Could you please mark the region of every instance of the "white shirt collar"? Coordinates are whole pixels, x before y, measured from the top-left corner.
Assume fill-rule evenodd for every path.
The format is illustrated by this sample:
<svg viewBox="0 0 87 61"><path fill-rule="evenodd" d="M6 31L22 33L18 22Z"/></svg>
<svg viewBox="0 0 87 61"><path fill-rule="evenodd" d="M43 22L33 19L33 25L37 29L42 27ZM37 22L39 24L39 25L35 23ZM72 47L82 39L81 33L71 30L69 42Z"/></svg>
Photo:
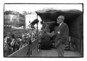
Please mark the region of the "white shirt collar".
<svg viewBox="0 0 87 61"><path fill-rule="evenodd" d="M58 25L61 26L63 22L62 22Z"/></svg>

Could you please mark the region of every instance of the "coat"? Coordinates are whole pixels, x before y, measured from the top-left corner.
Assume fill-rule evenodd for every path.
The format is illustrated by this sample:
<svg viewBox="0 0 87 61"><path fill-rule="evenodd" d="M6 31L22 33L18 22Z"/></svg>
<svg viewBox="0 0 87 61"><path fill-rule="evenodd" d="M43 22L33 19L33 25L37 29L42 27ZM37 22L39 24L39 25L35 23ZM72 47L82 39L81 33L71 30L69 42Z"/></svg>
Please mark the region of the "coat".
<svg viewBox="0 0 87 61"><path fill-rule="evenodd" d="M64 44L68 39L69 33L69 29L67 24L66 23L62 23L61 25L56 27L54 32L55 34L55 46L57 46L61 44Z"/></svg>

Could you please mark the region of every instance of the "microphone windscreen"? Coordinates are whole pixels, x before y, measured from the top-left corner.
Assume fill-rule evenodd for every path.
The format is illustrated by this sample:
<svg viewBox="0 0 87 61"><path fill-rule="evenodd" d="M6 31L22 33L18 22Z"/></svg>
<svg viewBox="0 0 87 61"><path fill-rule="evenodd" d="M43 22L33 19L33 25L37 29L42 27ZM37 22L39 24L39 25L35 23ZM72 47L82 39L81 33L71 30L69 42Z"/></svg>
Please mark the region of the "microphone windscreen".
<svg viewBox="0 0 87 61"><path fill-rule="evenodd" d="M40 20L36 19L30 24L34 25L39 22L39 21Z"/></svg>

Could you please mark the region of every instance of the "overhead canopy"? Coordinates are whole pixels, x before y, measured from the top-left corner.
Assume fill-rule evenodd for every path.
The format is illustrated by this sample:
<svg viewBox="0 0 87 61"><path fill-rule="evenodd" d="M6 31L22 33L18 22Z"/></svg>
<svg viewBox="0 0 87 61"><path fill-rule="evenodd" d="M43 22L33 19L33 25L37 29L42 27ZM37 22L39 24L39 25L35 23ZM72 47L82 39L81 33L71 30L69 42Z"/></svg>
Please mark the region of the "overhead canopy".
<svg viewBox="0 0 87 61"><path fill-rule="evenodd" d="M64 15L65 17L65 18L64 22L65 20L65 24L66 22L69 27L69 32L70 36L79 37L77 38L82 38L82 36L81 36L83 32L82 28L83 26L83 12L82 12L78 10L66 10L68 11L60 10L48 10L44 11L43 10L35 12L41 17L42 21L48 22L51 21L49 22L53 21L56 23L54 23L49 27L52 29L57 25L56 20L59 15ZM81 28L81 29L80 30L80 28Z"/></svg>
<svg viewBox="0 0 87 61"><path fill-rule="evenodd" d="M77 10L69 10L65 11L61 10L40 10L36 12L41 18L42 20L46 22L49 21L56 21L57 17L60 15L64 15L65 17L65 21L68 20L66 21L71 21L69 20L74 19L82 13L81 11Z"/></svg>

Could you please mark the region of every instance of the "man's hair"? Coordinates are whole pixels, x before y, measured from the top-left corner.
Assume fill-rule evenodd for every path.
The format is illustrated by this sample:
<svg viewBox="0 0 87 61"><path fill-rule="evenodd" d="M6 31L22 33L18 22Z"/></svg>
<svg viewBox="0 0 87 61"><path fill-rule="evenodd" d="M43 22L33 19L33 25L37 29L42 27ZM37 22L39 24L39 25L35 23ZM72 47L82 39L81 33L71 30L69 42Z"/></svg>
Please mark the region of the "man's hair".
<svg viewBox="0 0 87 61"><path fill-rule="evenodd" d="M61 18L64 22L65 17L63 15L59 15L58 18Z"/></svg>

